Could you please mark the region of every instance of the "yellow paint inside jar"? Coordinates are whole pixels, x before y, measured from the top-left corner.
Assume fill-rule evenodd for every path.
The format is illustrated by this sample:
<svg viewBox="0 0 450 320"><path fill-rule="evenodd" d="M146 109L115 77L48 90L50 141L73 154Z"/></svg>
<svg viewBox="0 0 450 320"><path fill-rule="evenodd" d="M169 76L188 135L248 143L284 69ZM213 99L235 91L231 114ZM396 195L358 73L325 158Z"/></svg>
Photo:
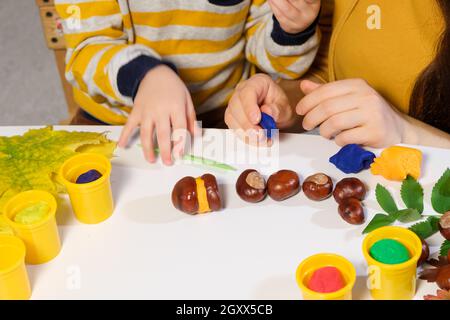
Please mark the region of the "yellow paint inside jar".
<svg viewBox="0 0 450 320"><path fill-rule="evenodd" d="M49 206L45 201L41 201L26 207L18 212L14 217L14 222L26 225L34 224L38 223L46 218L50 210Z"/></svg>
<svg viewBox="0 0 450 320"><path fill-rule="evenodd" d="M199 207L198 209L198 213L206 213L211 211L211 210L208 202L206 189L203 178L196 178L197 195Z"/></svg>

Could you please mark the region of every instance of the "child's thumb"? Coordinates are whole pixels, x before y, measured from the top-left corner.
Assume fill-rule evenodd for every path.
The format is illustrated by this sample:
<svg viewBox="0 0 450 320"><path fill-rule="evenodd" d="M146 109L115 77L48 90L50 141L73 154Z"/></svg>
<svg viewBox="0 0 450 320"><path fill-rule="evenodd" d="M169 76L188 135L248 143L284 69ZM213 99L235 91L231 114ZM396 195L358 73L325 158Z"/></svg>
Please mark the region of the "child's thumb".
<svg viewBox="0 0 450 320"><path fill-rule="evenodd" d="M306 95L310 93L321 86L322 85L309 80L304 80L300 82L300 88L302 92Z"/></svg>

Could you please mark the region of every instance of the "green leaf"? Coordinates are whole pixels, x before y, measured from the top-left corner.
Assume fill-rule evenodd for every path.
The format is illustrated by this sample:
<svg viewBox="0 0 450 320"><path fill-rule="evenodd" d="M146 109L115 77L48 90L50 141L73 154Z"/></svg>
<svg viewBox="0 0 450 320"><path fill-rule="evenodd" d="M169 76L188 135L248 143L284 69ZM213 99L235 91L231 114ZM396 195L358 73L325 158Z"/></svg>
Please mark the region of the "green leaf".
<svg viewBox="0 0 450 320"><path fill-rule="evenodd" d="M376 198L379 204L383 210L389 214L393 214L397 212L398 212L398 208L393 198L388 190L383 186L379 184L377 184L376 189Z"/></svg>
<svg viewBox="0 0 450 320"><path fill-rule="evenodd" d="M425 220L416 224L415 224L408 229L412 231L415 233L421 238L425 240L426 239L430 237L439 231L438 222L439 224L439 217L434 216L430 216Z"/></svg>
<svg viewBox="0 0 450 320"><path fill-rule="evenodd" d="M116 143L108 139L105 133L68 131L63 131L55 130L51 127L30 130L22 135L7 137L0 136L0 213L7 200L19 192L33 189L38 190L44 190L53 193L62 192L64 189L58 179L58 170L65 160L80 152L91 152L100 153L105 155L111 157L116 145Z"/></svg>
<svg viewBox="0 0 450 320"><path fill-rule="evenodd" d="M401 188L401 197L407 208L411 209L415 209L421 214L424 208L423 200L424 194L422 186L412 177L408 176L403 182Z"/></svg>
<svg viewBox="0 0 450 320"><path fill-rule="evenodd" d="M435 211L442 214L450 210L450 169L448 168L446 170L438 181L433 188L432 192L431 201L433 208Z"/></svg>
<svg viewBox="0 0 450 320"><path fill-rule="evenodd" d="M422 217L420 213L415 209L404 209L397 212L397 220L403 223L407 223L417 221L421 219L422 219Z"/></svg>
<svg viewBox="0 0 450 320"><path fill-rule="evenodd" d="M450 242L449 240L445 240L442 245L440 249L440 255L443 256L447 256L449 251L450 251Z"/></svg>
<svg viewBox="0 0 450 320"><path fill-rule="evenodd" d="M377 229L381 227L390 225L395 222L396 218L395 214L393 215L388 215L380 213L376 214L363 231L362 233L365 234Z"/></svg>

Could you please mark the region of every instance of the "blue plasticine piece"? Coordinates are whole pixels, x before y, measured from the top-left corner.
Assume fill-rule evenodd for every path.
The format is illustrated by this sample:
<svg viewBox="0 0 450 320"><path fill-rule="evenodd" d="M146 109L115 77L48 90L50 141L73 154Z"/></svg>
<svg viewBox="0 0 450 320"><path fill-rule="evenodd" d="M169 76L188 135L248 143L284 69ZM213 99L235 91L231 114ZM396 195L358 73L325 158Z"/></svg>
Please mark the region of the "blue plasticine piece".
<svg viewBox="0 0 450 320"><path fill-rule="evenodd" d="M96 170L90 170L82 174L77 178L76 183L77 184L83 184L92 182L98 180L101 176L102 178L102 174Z"/></svg>
<svg viewBox="0 0 450 320"><path fill-rule="evenodd" d="M335 165L339 169L345 173L357 173L363 170L368 169L373 162L375 158L375 154L371 152L364 149L356 144L350 144L345 146L336 154L328 160Z"/></svg>
<svg viewBox="0 0 450 320"><path fill-rule="evenodd" d="M277 129L275 121L271 116L263 112L261 112L261 120L259 124L262 128L266 130L266 135L268 139L271 139L272 137L272 130L273 130Z"/></svg>

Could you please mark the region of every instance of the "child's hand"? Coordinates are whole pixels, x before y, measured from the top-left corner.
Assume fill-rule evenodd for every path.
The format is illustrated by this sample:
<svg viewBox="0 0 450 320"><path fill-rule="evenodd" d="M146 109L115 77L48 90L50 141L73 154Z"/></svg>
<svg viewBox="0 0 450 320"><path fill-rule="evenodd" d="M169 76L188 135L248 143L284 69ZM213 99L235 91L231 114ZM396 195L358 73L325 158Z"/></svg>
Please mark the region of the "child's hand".
<svg viewBox="0 0 450 320"><path fill-rule="evenodd" d="M168 165L172 164L172 131L178 130L186 133L186 129L193 135L197 134L199 130L196 124L196 116L193 104L188 90L183 82L174 71L165 65L161 65L149 71L141 82L134 102L134 106L126 124L123 129L119 142L119 147L125 147L134 129L140 126L140 137L145 158L150 162L154 162L155 160L153 137L155 130L162 160L164 164ZM185 140L181 136L177 136L178 141L173 145L174 150L178 149L180 156L183 152Z"/></svg>
<svg viewBox="0 0 450 320"><path fill-rule="evenodd" d="M265 136L259 125L261 118L261 111L273 116L278 128L285 128L291 126L295 120L295 115L284 92L268 75L262 74L257 74L238 85L230 100L225 113L225 121L229 128L236 130L238 136L248 143L265 141Z"/></svg>
<svg viewBox="0 0 450 320"><path fill-rule="evenodd" d="M321 5L321 0L268 0L270 6L282 29L287 33L294 34L304 31L312 24L317 17L319 13Z"/></svg>
<svg viewBox="0 0 450 320"><path fill-rule="evenodd" d="M321 85L306 80L301 82L301 89L306 95L298 104L296 109L298 114L305 115L303 122L304 129L311 130L318 126L320 127L320 134L327 139L335 138L336 143L341 146L354 143L374 147L384 147L400 143L403 139L406 118L398 112L375 90L365 81L360 79L349 79Z"/></svg>

